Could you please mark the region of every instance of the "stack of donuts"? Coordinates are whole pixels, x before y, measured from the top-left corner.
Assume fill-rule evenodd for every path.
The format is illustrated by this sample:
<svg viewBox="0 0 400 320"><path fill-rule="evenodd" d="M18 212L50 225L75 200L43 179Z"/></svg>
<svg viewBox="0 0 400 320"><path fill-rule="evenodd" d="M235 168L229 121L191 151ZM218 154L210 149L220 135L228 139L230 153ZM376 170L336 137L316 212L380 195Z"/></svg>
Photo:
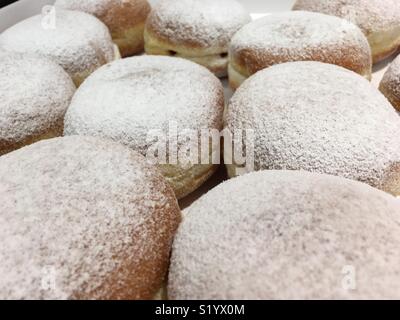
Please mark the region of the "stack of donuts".
<svg viewBox="0 0 400 320"><path fill-rule="evenodd" d="M0 299L400 299L400 155L400 56L396 58L400 43L400 3L396 0L296 0L294 7L256 19L236 0L73 0L56 0L52 9L24 20L0 33ZM389 66L378 88L370 82L378 68Z"/></svg>

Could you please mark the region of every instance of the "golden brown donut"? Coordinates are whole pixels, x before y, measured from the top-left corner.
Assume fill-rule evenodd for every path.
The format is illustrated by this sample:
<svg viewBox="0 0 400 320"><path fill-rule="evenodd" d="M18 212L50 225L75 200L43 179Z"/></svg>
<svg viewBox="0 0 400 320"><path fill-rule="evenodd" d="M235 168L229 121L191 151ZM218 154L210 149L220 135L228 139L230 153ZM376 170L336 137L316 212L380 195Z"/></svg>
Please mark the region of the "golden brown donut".
<svg viewBox="0 0 400 320"><path fill-rule="evenodd" d="M46 58L16 53L0 53L0 155L4 154L39 140L63 135L63 119L75 90L73 82L67 73L56 63Z"/></svg>
<svg viewBox="0 0 400 320"><path fill-rule="evenodd" d="M397 110L400 111L400 56L398 56L392 63L384 75L379 87L380 90Z"/></svg>
<svg viewBox="0 0 400 320"><path fill-rule="evenodd" d="M399 272L400 256L400 202L392 196L362 183L336 177L297 171L263 171L245 175L228 181L216 187L186 210L174 241L169 276L168 295L170 299L229 300L260 299L400 299L400 276Z"/></svg>
<svg viewBox="0 0 400 320"><path fill-rule="evenodd" d="M254 144L251 148L254 152L243 171L273 170L302 170L339 176L360 181L400 197L400 118L385 97L364 78L353 72L338 66L316 62L291 62L273 66L257 73L244 82L232 98L227 109L225 123L230 132L241 132L245 129L253 129ZM241 168L241 163L233 161L227 164L230 177L242 174L236 169ZM226 148L224 160L236 159L232 155L233 149ZM240 150L247 146L242 144Z"/></svg>
<svg viewBox="0 0 400 320"><path fill-rule="evenodd" d="M369 79L371 78L372 61L370 48L367 39L356 25L339 18L317 13L296 11L272 14L266 17L257 20L245 26L235 34L230 45L229 56L229 69L228 67L230 85L235 89L247 78L258 71L276 64L294 61L318 61L338 65L356 72Z"/></svg>
<svg viewBox="0 0 400 320"><path fill-rule="evenodd" d="M95 17L89 14L83 12L58 9L54 11L54 15L37 15L24 20L9 28L0 34L0 49L6 51L35 54L44 56L53 60L63 67L72 78L77 87L84 81L84 79L99 67L120 57L118 49L112 41L108 28L99 20Z"/></svg>
<svg viewBox="0 0 400 320"><path fill-rule="evenodd" d="M55 6L65 9L83 11L94 15L107 25L114 41L118 46L122 57L130 56L142 52L144 48L144 43L143 34L145 22L151 8L147 0L56 0Z"/></svg>
<svg viewBox="0 0 400 320"><path fill-rule="evenodd" d="M373 62L376 63L384 59L397 51L400 44L400 2L397 0L297 0L293 8L295 10L302 10L318 12L343 18L352 22L360 27L368 39L372 50Z"/></svg>
<svg viewBox="0 0 400 320"><path fill-rule="evenodd" d="M194 191L206 181L218 168L217 163L193 161L179 156L187 144L182 138L187 130L192 131L196 137L190 140L190 147L198 146L198 140L203 130L221 131L224 106L224 96L222 83L206 68L185 59L160 56L139 56L119 60L105 66L93 73L77 91L66 114L64 134L98 136L112 139L130 147L147 157L154 146L153 138L150 134L155 130L166 136L174 135L176 139L176 154L169 148L164 149L167 159L159 164L162 172L174 190L179 199ZM212 148L209 148L210 155L219 149L219 140L213 139ZM176 133L169 129L176 126Z"/></svg>
<svg viewBox="0 0 400 320"><path fill-rule="evenodd" d="M146 163L146 159L122 145L101 139L75 136L45 140L0 157L0 290L1 299L152 299L162 285L166 275L173 237L180 221L180 211L173 192L158 171Z"/></svg>
<svg viewBox="0 0 400 320"><path fill-rule="evenodd" d="M146 23L145 32L145 50L147 54L174 56L188 59L206 67L219 77L226 76L227 72L228 56L228 49L229 43L233 35L244 25L251 21L251 17L239 3L235 0L182 0L178 1L174 0L162 0L155 5L150 14Z"/></svg>

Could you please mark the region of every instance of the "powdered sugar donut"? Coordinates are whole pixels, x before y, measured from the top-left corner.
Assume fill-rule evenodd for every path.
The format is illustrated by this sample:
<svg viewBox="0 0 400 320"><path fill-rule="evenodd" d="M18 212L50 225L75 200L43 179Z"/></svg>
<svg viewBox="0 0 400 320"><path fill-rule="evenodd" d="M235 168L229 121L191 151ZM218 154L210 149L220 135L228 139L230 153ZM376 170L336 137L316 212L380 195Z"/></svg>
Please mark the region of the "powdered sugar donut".
<svg viewBox="0 0 400 320"><path fill-rule="evenodd" d="M107 27L96 18L91 15L82 12L65 10L54 10L54 17L52 13L47 15L37 15L22 21L3 32L0 36L0 49L17 52L38 54L52 59L64 68L72 78L77 86L91 73L102 65L117 58L119 54L118 51L113 43Z"/></svg>
<svg viewBox="0 0 400 320"><path fill-rule="evenodd" d="M398 248L400 244L400 202L392 196L361 183L336 177L301 172L279 171L266 171L249 174L223 183L201 198L185 211L184 217L174 241L169 277L169 298L176 299L228 300L255 299L398 299L400 295L400 277L398 271L400 256Z"/></svg>
<svg viewBox="0 0 400 320"><path fill-rule="evenodd" d="M390 55L397 50L400 44L400 3L396 0L384 0L386 1L377 0L297 0L294 6L293 10L304 10L318 12L336 16L344 18L358 25L367 37L371 46L374 63L379 62Z"/></svg>
<svg viewBox="0 0 400 320"><path fill-rule="evenodd" d="M0 299L148 299L153 297L162 284L168 267L172 240L180 220L180 212L173 192L159 173L152 167L147 165L143 157L121 145L94 138L78 137L67 137L43 141L6 155L0 158L0 265Z"/></svg>
<svg viewBox="0 0 400 320"><path fill-rule="evenodd" d="M207 67L218 76L225 76L227 72L228 56L228 49L229 43L233 35L244 25L251 21L251 17L239 3L235 0L182 0L178 1L172 0L161 0L153 9L148 18L145 29L145 49L148 54L175 56L188 59Z"/></svg>
<svg viewBox="0 0 400 320"><path fill-rule="evenodd" d="M226 116L227 127L232 132L248 129L254 129L254 167L246 166L247 170L277 169L302 170L330 174L360 181L400 196L400 143L396 140L400 133L400 118L385 97L366 80L358 75L341 67L317 62L294 62L274 66L259 72L244 82L231 100ZM237 165L228 165L230 177L236 175ZM231 150L225 149L226 159L232 159Z"/></svg>
<svg viewBox="0 0 400 320"><path fill-rule="evenodd" d="M384 75L379 88L380 90L387 98L398 111L400 111L400 55L392 63L389 68Z"/></svg>
<svg viewBox="0 0 400 320"><path fill-rule="evenodd" d="M118 46L123 57L129 56L143 51L144 45L143 33L146 19L151 9L147 0L61 0L57 0L55 3L56 6L64 9L83 11L94 15L107 25L114 41Z"/></svg>
<svg viewBox="0 0 400 320"><path fill-rule="evenodd" d="M61 135L63 131L63 119L68 106L75 91L75 87L70 77L61 67L52 61L44 58L16 53L4 53L0 54L0 155L4 154L36 141Z"/></svg>
<svg viewBox="0 0 400 320"><path fill-rule="evenodd" d="M109 138L124 144L146 156L154 154L158 150L165 155L165 160L160 154L157 160L164 175L173 187L178 198L181 198L197 188L215 172L217 166L209 162L200 162L196 154L192 157L181 156L188 149L195 151L202 130L221 130L224 105L223 87L220 81L204 67L183 59L157 56L141 56L116 61L101 68L90 76L78 90L73 99L65 117L65 135L91 135ZM218 141L214 140L209 152L219 151ZM192 131L195 135L186 143L185 134Z"/></svg>
<svg viewBox="0 0 400 320"><path fill-rule="evenodd" d="M293 61L317 61L339 65L356 72L370 80L372 64L370 47L366 38L356 25L339 18L316 13L296 11L292 12L277 13L257 20L245 26L233 37L229 52L229 80L232 87L236 89L245 79L258 71L276 64Z"/></svg>

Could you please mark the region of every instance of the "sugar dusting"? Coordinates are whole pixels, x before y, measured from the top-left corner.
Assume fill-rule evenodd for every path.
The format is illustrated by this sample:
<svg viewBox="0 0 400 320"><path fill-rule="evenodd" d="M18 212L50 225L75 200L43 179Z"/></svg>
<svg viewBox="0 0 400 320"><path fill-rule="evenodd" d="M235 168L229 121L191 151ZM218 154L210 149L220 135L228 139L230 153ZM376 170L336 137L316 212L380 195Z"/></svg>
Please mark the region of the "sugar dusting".
<svg viewBox="0 0 400 320"><path fill-rule="evenodd" d="M148 262L167 257L174 232L179 220L179 210L173 193L156 170L145 164L144 158L121 145L93 138L77 137L68 137L43 141L0 158L0 253L0 295L2 299L82 299L132 298L143 297L143 289L137 290L148 283L150 291L156 276L163 269L144 269Z"/></svg>
<svg viewBox="0 0 400 320"><path fill-rule="evenodd" d="M37 15L22 21L3 32L0 36L0 48L4 50L28 53L33 53L49 57L59 64L72 76L76 73L91 71L110 61L114 60L114 45L107 27L99 20L93 16L82 12L56 9L55 28L43 28L42 24L43 15Z"/></svg>
<svg viewBox="0 0 400 320"><path fill-rule="evenodd" d="M80 10L97 16L101 16L105 14L107 9L109 8L110 3L121 4L119 3L127 2L127 0L91 0L87 1L77 0L56 0L55 5L61 8L65 8L69 10Z"/></svg>
<svg viewBox="0 0 400 320"><path fill-rule="evenodd" d="M371 65L370 48L366 38L358 27L344 19L317 13L297 11L272 14L254 21L244 27L233 36L230 52L233 57L242 51L250 51L255 57L253 63L265 67L278 63L300 60L314 60L316 55L325 62L338 63L344 59L349 60L349 55L355 55L351 59L354 65L363 65L367 63Z"/></svg>
<svg viewBox="0 0 400 320"><path fill-rule="evenodd" d="M148 19L148 23L161 35L177 45L184 42L190 42L198 44L204 47L222 47L227 51L229 42L234 34L244 25L251 21L251 17L237 1L233 0L182 0L178 1L172 0L162 0L155 5Z"/></svg>
<svg viewBox="0 0 400 320"><path fill-rule="evenodd" d="M221 102L223 98L223 87L219 80L209 71L203 67L183 59L157 56L143 56L125 59L114 62L101 68L89 77L76 93L68 110L65 121L65 135L81 134L107 137L127 145L145 155L152 141L148 141L150 131L155 130L167 132L169 124L175 123L179 130L189 129L193 130L220 128L222 121L223 106Z"/></svg>
<svg viewBox="0 0 400 320"><path fill-rule="evenodd" d="M68 106L75 91L75 87L71 79L65 71L55 63L49 60L40 57L14 53L11 54L2 52L0 62L0 144L14 144L23 140L28 137L44 134L48 130L59 124L63 119Z"/></svg>
<svg viewBox="0 0 400 320"><path fill-rule="evenodd" d="M398 270L400 255L398 248L400 244L400 202L390 195L360 183L335 177L301 172L277 171L263 171L232 179L216 187L186 210L185 215L174 242L169 278L169 298L174 299L369 299L387 299L400 298L400 280ZM354 266L356 274L356 290L343 289L344 266Z"/></svg>
<svg viewBox="0 0 400 320"><path fill-rule="evenodd" d="M399 56L391 63L388 69L385 73L382 79L380 86L385 86L386 91L387 90L396 97L400 97L400 56Z"/></svg>
<svg viewBox="0 0 400 320"><path fill-rule="evenodd" d="M398 0L322 0L298 0L295 4L294 9L313 11L333 15L347 19L360 27L364 32L367 35L378 32L385 31L389 28L400 25L400 4Z"/></svg>
<svg viewBox="0 0 400 320"><path fill-rule="evenodd" d="M397 140L400 133L400 120L394 109L381 93L372 87L368 81L356 74L340 67L316 62L294 62L274 66L259 72L246 81L234 95L227 110L226 121L229 130L250 129L255 130L255 169L274 169L303 170L331 174L365 182L376 187L381 187L383 177L393 165L400 163L400 145Z"/></svg>

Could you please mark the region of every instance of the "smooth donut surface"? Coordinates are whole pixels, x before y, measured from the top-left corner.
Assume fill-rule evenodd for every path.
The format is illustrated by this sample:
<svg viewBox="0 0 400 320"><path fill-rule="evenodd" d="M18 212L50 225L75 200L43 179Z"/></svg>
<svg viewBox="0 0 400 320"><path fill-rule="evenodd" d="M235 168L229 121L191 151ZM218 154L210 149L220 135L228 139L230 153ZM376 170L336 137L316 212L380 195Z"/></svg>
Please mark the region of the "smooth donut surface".
<svg viewBox="0 0 400 320"><path fill-rule="evenodd" d="M0 57L0 155L4 154L39 140L58 136L63 134L63 118L75 91L75 87L69 75L58 65L54 62L45 58L17 53L11 53L1 52Z"/></svg>
<svg viewBox="0 0 400 320"><path fill-rule="evenodd" d="M13 52L29 53L41 55L49 58L55 61L65 69L78 87L86 77L99 67L119 57L119 51L113 43L108 29L102 22L93 16L84 12L56 9L54 16L37 15L24 20L11 27L0 34L0 49Z"/></svg>
<svg viewBox="0 0 400 320"><path fill-rule="evenodd" d="M240 132L244 129L254 129L254 166L247 166L247 171L269 169L303 170L340 176L360 181L400 196L400 144L397 137L400 133L400 118L385 97L364 78L344 68L318 62L293 62L273 66L257 73L243 83L231 100L226 115L226 127L232 132ZM228 165L229 176L234 176L239 165ZM225 149L225 159L233 158L231 150Z"/></svg>
<svg viewBox="0 0 400 320"><path fill-rule="evenodd" d="M294 61L318 61L342 66L370 79L372 66L371 51L367 39L356 25L339 18L317 13L296 11L272 14L254 21L244 27L236 33L231 42L229 53L229 79L231 86L235 89L247 78L258 71L276 64Z"/></svg>
<svg viewBox="0 0 400 320"><path fill-rule="evenodd" d="M294 6L293 10L305 10L323 13L340 17L350 21L359 26L367 37L372 50L373 62L376 63L384 59L397 51L400 44L400 3L396 0L339 0L297 0Z"/></svg>
<svg viewBox="0 0 400 320"><path fill-rule="evenodd" d="M162 0L154 6L147 20L145 30L145 50L147 54L174 56L188 59L204 66L220 77L226 76L227 72L228 58L228 49L232 36L243 26L251 21L249 13L235 0L183 0L179 1L171 0Z"/></svg>
<svg viewBox="0 0 400 320"><path fill-rule="evenodd" d="M147 0L60 0L56 0L55 6L65 9L83 11L94 15L107 25L114 41L118 46L122 57L130 56L143 51L144 47L144 40L143 35L145 22L151 8Z"/></svg>
<svg viewBox="0 0 400 320"><path fill-rule="evenodd" d="M172 240L180 219L180 212L173 192L158 171L147 165L143 157L119 144L94 138L80 137L68 137L42 141L6 155L0 158L0 270L0 298L8 299L151 299L162 285L167 271Z"/></svg>
<svg viewBox="0 0 400 320"><path fill-rule="evenodd" d="M303 172L281 171L262 171L233 179L218 186L187 209L174 241L169 277L169 299L221 300L263 299L398 299L400 295L400 278L398 270L400 262L400 202L388 194L361 183L336 177Z"/></svg>
<svg viewBox="0 0 400 320"><path fill-rule="evenodd" d="M141 56L116 61L101 68L91 75L79 89L73 99L65 117L65 135L86 135L104 137L120 142L146 156L153 145L163 141L153 141L152 133L183 136L188 130L195 132L195 140L191 139L190 144L198 145L197 137L201 134L201 130L221 130L224 105L224 97L222 84L209 70L185 59L156 56ZM218 166L211 163L204 164L194 161L184 164L166 149L168 157L167 162L159 164L162 172L173 187L178 198L181 198L195 190L213 174ZM177 143L178 157L181 150L185 150L185 142L180 139ZM219 150L218 141L214 141L210 152ZM172 133L169 127L176 127L177 133Z"/></svg>

